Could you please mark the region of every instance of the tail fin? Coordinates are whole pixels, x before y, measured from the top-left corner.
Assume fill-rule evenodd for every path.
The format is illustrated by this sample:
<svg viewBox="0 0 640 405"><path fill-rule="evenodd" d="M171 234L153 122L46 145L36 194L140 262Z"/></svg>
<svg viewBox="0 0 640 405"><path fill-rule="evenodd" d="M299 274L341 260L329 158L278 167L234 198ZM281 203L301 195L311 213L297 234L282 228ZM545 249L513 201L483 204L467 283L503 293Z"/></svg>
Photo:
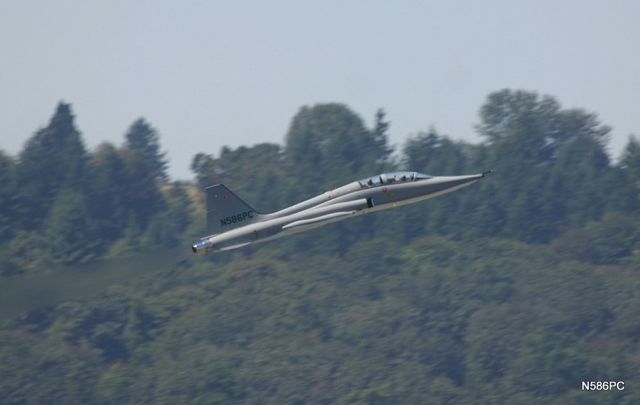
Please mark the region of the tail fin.
<svg viewBox="0 0 640 405"><path fill-rule="evenodd" d="M220 233L245 225L258 221L261 215L238 197L223 184L219 184L205 188L206 194L207 226L209 231L213 233Z"/></svg>

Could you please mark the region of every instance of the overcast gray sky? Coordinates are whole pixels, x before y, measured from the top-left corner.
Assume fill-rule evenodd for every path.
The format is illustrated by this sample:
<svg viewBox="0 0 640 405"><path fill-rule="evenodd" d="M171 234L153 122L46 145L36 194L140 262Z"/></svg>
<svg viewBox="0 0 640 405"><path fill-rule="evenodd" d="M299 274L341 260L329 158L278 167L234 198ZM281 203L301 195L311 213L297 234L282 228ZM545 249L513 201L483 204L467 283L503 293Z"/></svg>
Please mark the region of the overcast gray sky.
<svg viewBox="0 0 640 405"><path fill-rule="evenodd" d="M630 133L640 133L640 1L560 1L556 0L514 1L223 1L29 1L0 0L0 148L15 155L33 132L47 123L59 99L72 103L78 125L90 149L106 139L120 145L126 128L140 115L148 119L160 133L162 146L169 153L172 178L191 178L189 163L196 152L218 153L222 145L237 146L265 142L282 143L290 120L301 105L323 102L344 102L371 124L376 108L385 108L391 121L391 142L400 145L408 135L433 126L456 139L479 141L473 129L478 110L488 93L507 87L533 90L557 97L564 107L578 107L598 113L602 122L614 127L610 151L617 157Z"/></svg>

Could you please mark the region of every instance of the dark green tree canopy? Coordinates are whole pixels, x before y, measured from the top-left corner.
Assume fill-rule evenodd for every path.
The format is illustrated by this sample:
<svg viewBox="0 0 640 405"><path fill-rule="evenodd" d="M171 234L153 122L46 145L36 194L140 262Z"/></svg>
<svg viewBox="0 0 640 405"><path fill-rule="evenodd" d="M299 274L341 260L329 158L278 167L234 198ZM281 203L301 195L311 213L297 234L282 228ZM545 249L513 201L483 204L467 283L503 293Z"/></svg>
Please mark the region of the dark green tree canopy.
<svg viewBox="0 0 640 405"><path fill-rule="evenodd" d="M633 136L629 136L629 140L623 152L620 163L620 167L628 171L632 177L635 177L636 179L640 179L640 142L637 137Z"/></svg>
<svg viewBox="0 0 640 405"><path fill-rule="evenodd" d="M75 126L71 105L60 101L52 118L47 126L37 131L27 142L19 156L16 176L20 185L21 215L27 226L34 227L41 223L46 216L58 191L63 187L84 188L86 163L88 156L79 132Z"/></svg>
<svg viewBox="0 0 640 405"><path fill-rule="evenodd" d="M368 130L360 117L343 104L331 103L302 107L292 120L285 141L285 150L287 161L309 180L319 182L327 187L351 180L355 176L366 176L376 172L382 167L380 163L386 161L390 150L386 142L386 131L388 124L384 119L382 112L378 113L375 130Z"/></svg>
<svg viewBox="0 0 640 405"><path fill-rule="evenodd" d="M494 177L500 183L492 200L497 212L506 220L502 229L507 236L529 241L547 241L558 235L567 224L578 224L597 219L604 213L611 168L605 148L610 128L600 123L596 115L577 109L564 109L552 96L541 96L534 92L505 89L489 95L486 102L480 109L480 122L477 127L480 134L486 138L489 154L484 163L498 171Z"/></svg>
<svg viewBox="0 0 640 405"><path fill-rule="evenodd" d="M388 160L394 149L389 145L388 133L387 133L391 123L386 120L386 112L381 108L376 111L374 124L372 132L374 143L376 148L380 154L379 160L383 165Z"/></svg>
<svg viewBox="0 0 640 405"><path fill-rule="evenodd" d="M562 110L560 104L550 95L541 96L534 92L505 89L490 94L480 110L480 122L477 126L479 133L488 139L489 144L496 146L495 153L503 155L517 156L520 161L532 164L548 164L555 159L560 148L565 144L577 138L588 138L605 145L610 128L601 124L595 115L577 109L569 110Z"/></svg>
<svg viewBox="0 0 640 405"><path fill-rule="evenodd" d="M75 190L64 188L57 195L49 215L45 222L45 233L47 243L52 259L71 263L95 255L97 246L97 239L90 211L83 194Z"/></svg>
<svg viewBox="0 0 640 405"><path fill-rule="evenodd" d="M17 191L17 185L15 179L15 163L14 159L0 150L0 243L11 238L15 231L13 224L15 220L16 210L16 206L15 195Z"/></svg>
<svg viewBox="0 0 640 405"><path fill-rule="evenodd" d="M159 137L156 130L143 118L139 118L130 126L125 136L126 139L124 147L131 152L136 163L136 168L142 172L138 174L160 179L164 181L168 179L167 171L168 162L164 153L160 151Z"/></svg>
<svg viewBox="0 0 640 405"><path fill-rule="evenodd" d="M122 235L129 219L129 201L127 192L130 180L125 161L122 156L122 151L117 149L113 144L103 143L97 147L90 160L89 165L92 179L90 190L90 205L92 214L95 219L101 235L109 241L113 241Z"/></svg>
<svg viewBox="0 0 640 405"><path fill-rule="evenodd" d="M143 118L132 123L120 148L107 143L86 154L69 105L62 103L46 127L36 132L16 159L0 152L0 353L0 400L3 404L78 403L106 404L177 403L273 404L571 403L640 404L640 375L640 205L640 143L632 136L619 163L611 162L605 148L609 130L593 113L562 107L554 98L520 90L503 90L490 95L480 114L483 142L474 145L456 141L432 128L409 138L395 161L388 143L388 121L382 109L377 112L369 129L360 117L343 104L321 104L302 108L292 121L285 145L266 143L198 153L191 162L196 182L169 182L157 132ZM203 257L192 257L188 244L204 234L203 187L222 181L259 211L273 211L342 184L397 165L435 175L474 173L496 167L497 172L468 188L431 200L345 221L280 240ZM581 392L580 381L606 378L626 379L625 391ZM131 255L136 257L83 266L79 264L92 257ZM72 264L73 271L63 272L52 261ZM11 296L23 302L10 309Z"/></svg>
<svg viewBox="0 0 640 405"><path fill-rule="evenodd" d="M127 170L126 194L129 211L138 222L142 228L146 227L150 219L166 206L160 194L160 186L166 183L168 176L166 172L167 162L164 153L160 152L159 136L154 128L144 119L140 117L131 125L125 135L125 142L122 152L122 156L125 162Z"/></svg>
<svg viewBox="0 0 640 405"><path fill-rule="evenodd" d="M465 147L463 144L454 142L446 136L440 135L433 126L426 132L421 132L407 140L403 148L404 164L405 168L436 175L450 175L462 172L467 166L468 157L465 152Z"/></svg>

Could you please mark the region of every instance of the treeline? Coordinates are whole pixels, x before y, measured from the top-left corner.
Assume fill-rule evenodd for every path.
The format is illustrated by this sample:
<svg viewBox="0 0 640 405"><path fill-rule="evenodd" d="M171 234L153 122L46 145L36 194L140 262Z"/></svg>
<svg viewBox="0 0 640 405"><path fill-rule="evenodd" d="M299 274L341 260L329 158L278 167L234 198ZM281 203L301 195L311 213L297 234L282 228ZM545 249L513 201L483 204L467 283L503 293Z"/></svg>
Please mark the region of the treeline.
<svg viewBox="0 0 640 405"><path fill-rule="evenodd" d="M0 331L0 394L5 404L85 403L108 404L167 403L212 404L480 404L511 403L638 404L640 391L634 382L640 379L638 340L640 335L638 262L600 267L559 258L552 248L502 240L457 241L431 235L406 245L383 237L372 237L351 246L344 256L289 251L285 240L253 253L239 252L227 263L198 260L176 269L167 266L140 282L111 288L108 292L80 302L68 302L53 309L36 311ZM625 391L581 392L581 381L625 381Z"/></svg>
<svg viewBox="0 0 640 405"><path fill-rule="evenodd" d="M91 152L85 150L68 104L60 104L49 125L36 133L17 157L2 156L0 196L2 233L0 259L18 272L34 271L43 260L73 263L155 246L185 246L205 230L201 187L222 181L259 211L271 211L356 179L401 168L437 175L472 173L494 168L496 172L471 187L430 201L353 219L263 245L163 266L140 282L128 281L92 298L25 313L0 330L0 399L7 404L72 403L124 404L129 403L346 404L639 403L640 391L632 382L640 380L640 294L640 143L632 136L619 160L613 162L605 149L610 131L592 112L564 109L554 98L524 91L504 90L490 94L481 109L478 130L484 139L479 145L455 141L433 129L413 135L397 149L388 143L389 121L381 109L370 126L342 103L302 107L294 117L283 144L264 144L195 155L193 160L194 184L170 182L156 131L143 119L133 123L121 146L104 145ZM624 392L581 392L581 381L625 380Z"/></svg>
<svg viewBox="0 0 640 405"><path fill-rule="evenodd" d="M199 152L191 163L198 188L222 181L259 210L271 211L353 180L387 170L406 169L437 175L461 174L496 169L495 174L474 189L428 203L338 225L321 244L326 251L344 249L350 243L373 234L392 235L407 242L420 235L435 233L459 238L498 237L543 244L564 237L559 242L577 254L599 262L630 254L638 229L625 216L637 217L640 212L640 143L632 136L617 164L612 162L606 151L610 128L600 122L595 114L576 109L564 109L554 98L524 91L503 90L489 95L481 110L477 129L484 139L480 145L454 141L433 129L413 135L395 152L386 139L389 125L383 110L379 110L370 129L355 112L340 103L303 107L293 118L284 144L262 144L234 149L223 148L217 156ZM34 133L16 158L0 154L0 240L4 256L16 258L23 267L41 258L70 263L89 259L139 246L176 244L190 224L200 230L202 221L198 198L190 197L188 185L168 181L166 155L162 153L158 134L148 121L139 118L130 126L120 147L105 142L90 153L86 150L69 104L60 103L48 125ZM614 239L619 251L580 253L576 243L585 246L589 238L603 232ZM296 249L313 243L318 235L298 237ZM603 220L599 226L587 224Z"/></svg>
<svg viewBox="0 0 640 405"><path fill-rule="evenodd" d="M336 231L302 235L292 242L296 249L318 246L326 252L336 252L363 238L379 235L408 243L418 236L435 233L463 240L474 238L506 238L532 243L548 243L555 240L565 249L584 259L604 263L630 254L638 239L638 216L640 209L640 142L631 136L620 160L615 164L606 152L610 128L600 122L595 114L576 109L564 109L554 98L524 91L503 90L490 94L480 110L480 121L476 128L485 140L478 145L455 141L433 129L411 136L395 154L387 139L388 123L382 110L377 113L372 128L367 128L360 117L343 105L331 104L303 107L293 119L283 146L264 144L232 150L225 147L218 156L199 154L194 158L192 166L199 187L223 181L259 209L269 211L295 202L356 179L387 170L406 169L437 175L454 175L495 169L495 173L473 188L422 204L334 225ZM592 238L609 239L609 249L594 249Z"/></svg>
<svg viewBox="0 0 640 405"><path fill-rule="evenodd" d="M4 154L0 154L0 230L1 256L5 261L2 272L10 274L46 261L70 263L90 260L106 254L120 254L136 249L140 243L164 245L175 243L191 221L189 202L183 186L169 183L166 156L161 151L158 134L146 120L138 119L127 130L123 144L118 147L105 142L90 153L86 149L69 104L60 102L47 126L39 130L28 140L16 159Z"/></svg>

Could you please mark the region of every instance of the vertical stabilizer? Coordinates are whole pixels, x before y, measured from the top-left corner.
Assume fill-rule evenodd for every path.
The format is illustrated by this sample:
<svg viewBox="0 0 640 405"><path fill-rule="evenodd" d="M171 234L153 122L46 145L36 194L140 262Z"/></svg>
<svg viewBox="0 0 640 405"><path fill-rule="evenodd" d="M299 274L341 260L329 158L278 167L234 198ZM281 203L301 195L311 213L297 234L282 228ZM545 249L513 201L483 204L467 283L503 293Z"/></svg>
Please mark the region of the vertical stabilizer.
<svg viewBox="0 0 640 405"><path fill-rule="evenodd" d="M206 196L207 222L208 230L213 234L220 233L259 221L261 215L231 191L224 184L219 184L205 188Z"/></svg>

